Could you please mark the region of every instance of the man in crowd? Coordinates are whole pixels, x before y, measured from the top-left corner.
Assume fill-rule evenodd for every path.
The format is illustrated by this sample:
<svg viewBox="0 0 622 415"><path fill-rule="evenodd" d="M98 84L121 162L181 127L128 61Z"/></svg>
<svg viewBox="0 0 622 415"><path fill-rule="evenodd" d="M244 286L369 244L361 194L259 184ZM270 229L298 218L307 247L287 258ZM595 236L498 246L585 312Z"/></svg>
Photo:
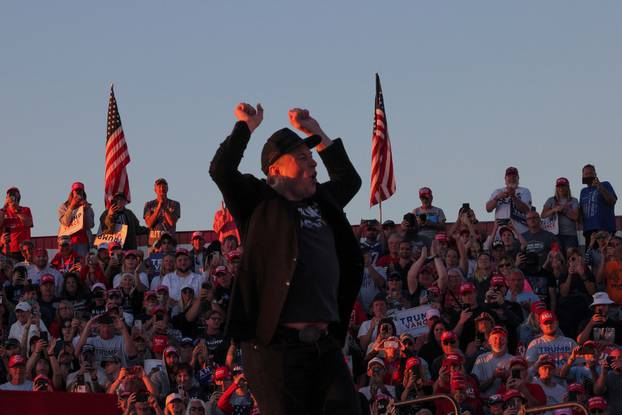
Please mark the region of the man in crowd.
<svg viewBox="0 0 622 415"><path fill-rule="evenodd" d="M50 262L51 266L57 270L62 274L69 272L79 272L81 265L81 258L76 251L72 249L71 240L70 236L65 235L57 237L58 247L58 251Z"/></svg>
<svg viewBox="0 0 622 415"><path fill-rule="evenodd" d="M10 381L1 385L0 386L0 390L11 391L33 391L33 382L25 378L26 373L25 369L26 363L26 359L21 355L12 355L8 361L9 375Z"/></svg>
<svg viewBox="0 0 622 415"><path fill-rule="evenodd" d="M192 232L191 240L192 248L189 252L190 260L193 266L193 272L199 273L203 273L206 269L206 262L208 258L208 250L205 246L205 240L203 237L203 233L199 231Z"/></svg>
<svg viewBox="0 0 622 415"><path fill-rule="evenodd" d="M137 249L137 241L136 236L148 233L148 229L140 225L136 216L131 210L126 208L128 201L125 193L119 192L113 196L110 206L104 211L100 217L100 225L102 233L114 233L118 231L122 225L127 225L127 232L125 241L122 248L124 250L133 250Z"/></svg>
<svg viewBox="0 0 622 415"><path fill-rule="evenodd" d="M145 203L143 217L149 230L149 239L148 243L150 247L157 241L162 233L166 232L170 234L174 234L176 230L176 224L180 217L180 203L176 201L167 198L168 190L168 183L164 178L160 178L155 181L154 188L156 199L149 201Z"/></svg>
<svg viewBox="0 0 622 415"><path fill-rule="evenodd" d="M574 340L560 334L558 330L557 318L552 312L548 310L540 314L539 319L540 327L543 334L530 342L526 351L526 358L531 367L546 356L552 358L556 368L559 369L565 364L572 351L577 345Z"/></svg>
<svg viewBox="0 0 622 415"><path fill-rule="evenodd" d="M366 350L369 345L374 342L378 334L378 326L380 321L387 316L387 304L386 297L379 293L374 299L370 307L372 318L362 322L358 332L358 339L362 350Z"/></svg>
<svg viewBox="0 0 622 415"><path fill-rule="evenodd" d="M472 374L478 379L480 390L482 397L488 398L496 392L501 384L505 374L508 372L509 364L513 356L508 353L507 348L507 330L502 326L495 326L491 331L488 338L488 342L491 348L491 351L478 356L473 367Z"/></svg>
<svg viewBox="0 0 622 415"><path fill-rule="evenodd" d="M596 174L595 166L591 164L586 164L582 170L582 182L587 186L581 190L579 202L585 240L585 246L589 246L592 234L601 230L614 234L616 230L615 215L614 208L617 201L617 196L611 184L607 181L601 181Z"/></svg>
<svg viewBox="0 0 622 415"><path fill-rule="evenodd" d="M622 345L622 323L617 319L611 318L609 314L610 307L615 304L609 297L606 292L596 292L593 296L593 301L590 307L593 311L593 316L587 322L583 322L584 327L577 337L577 343L582 344L588 340L592 340L614 344Z"/></svg>
<svg viewBox="0 0 622 415"><path fill-rule="evenodd" d="M34 267L31 268L28 273L28 278L32 284L38 285L42 276L45 275L52 275L55 280L55 291L58 296L62 290L63 280L63 276L58 270L50 266L48 262L49 259L47 250L43 248L38 248L34 250L33 257L33 263Z"/></svg>
<svg viewBox="0 0 622 415"><path fill-rule="evenodd" d="M368 221L363 220L360 225L362 237L360 243L361 247L367 249L371 256L372 263L375 265L384 249L379 239L380 231L380 225L378 221L374 219Z"/></svg>
<svg viewBox="0 0 622 415"><path fill-rule="evenodd" d="M75 354L78 359L83 345L92 345L95 350L95 359L98 365L108 356L115 356L119 357L123 366L127 366L127 361L135 357L137 353L133 341L127 328L121 317L117 316L113 317L107 313L90 319L83 330L75 349ZM96 327L98 335L93 337L89 337L91 330ZM121 334L115 334L115 330Z"/></svg>
<svg viewBox="0 0 622 415"><path fill-rule="evenodd" d="M413 213L416 217L419 229L418 233L427 238L433 239L437 232L444 230L446 220L445 215L442 209L432 205L433 197L431 189L428 187L422 187L419 191L419 197L421 202L421 206L414 209Z"/></svg>
<svg viewBox="0 0 622 415"><path fill-rule="evenodd" d="M397 261L393 261L387 268L387 275L396 272L400 274L403 285L405 288L407 285L407 275L413 263L413 251L411 243L408 241L400 239L398 247L398 257Z"/></svg>
<svg viewBox="0 0 622 415"><path fill-rule="evenodd" d="M547 398L541 386L535 383L531 382L532 378L529 372L529 363L523 358L519 356L510 359L508 371L505 375L507 376L505 381L496 392L503 395L507 391L514 390L518 391L524 398L528 406L541 406L547 404Z"/></svg>
<svg viewBox="0 0 622 415"><path fill-rule="evenodd" d="M506 221L511 220L515 228L520 233L527 231L525 216L531 208L532 200L529 189L519 186L519 178L518 169L514 167L508 167L505 172L505 186L494 191L491 196L485 207L487 212L495 211L495 220L501 220Z"/></svg>
<svg viewBox="0 0 622 415"><path fill-rule="evenodd" d="M164 276L163 276L161 284L167 287L170 298L176 301L179 301L181 294L181 290L185 287L192 287L195 295L199 295L203 280L203 276L192 271L192 266L188 251L182 248L178 248L175 257L176 270Z"/></svg>
<svg viewBox="0 0 622 415"><path fill-rule="evenodd" d="M33 226L33 220L30 208L20 205L21 195L19 189L15 187L11 187L6 192L5 204L0 210L0 233L2 237L0 241L2 252L8 255L18 262L24 259L20 251L20 245L22 241L31 239L31 235L30 230Z"/></svg>
<svg viewBox="0 0 622 415"><path fill-rule="evenodd" d="M566 388L556 380L556 363L550 355L543 355L536 363L537 377L536 375L535 383L539 385L543 390L547 399L547 405L562 403L567 392Z"/></svg>
<svg viewBox="0 0 622 415"><path fill-rule="evenodd" d="M362 245L361 250L363 256L364 264L363 277L359 297L360 302L363 308L366 312L370 312L372 302L376 296L380 294L386 288L386 270L383 268L374 264L372 260L372 253L368 247Z"/></svg>
<svg viewBox="0 0 622 415"><path fill-rule="evenodd" d="M340 140L330 140L307 110L294 109L289 112L291 124L308 136L304 140L288 129L279 130L269 138L262 151L262 171L267 175L267 182L239 172L238 167L251 134L263 119L263 109L240 103L234 111L238 120L231 135L222 143L210 165L210 174L220 189L245 242L240 272L237 276L230 313L229 335L242 341L246 375L262 412L276 414L316 412L350 414L360 414L359 403L350 374L341 352L356 296L359 292L363 267L359 245L342 210L360 188L361 180L348 158ZM316 168L310 149L316 147L329 172L330 180L322 185L316 182ZM317 371L319 365L326 370Z"/></svg>
<svg viewBox="0 0 622 415"><path fill-rule="evenodd" d="M609 357L601 360L600 374L594 386L594 393L598 395L604 395L609 405L610 414L617 414L622 413L622 350L618 346L609 353Z"/></svg>

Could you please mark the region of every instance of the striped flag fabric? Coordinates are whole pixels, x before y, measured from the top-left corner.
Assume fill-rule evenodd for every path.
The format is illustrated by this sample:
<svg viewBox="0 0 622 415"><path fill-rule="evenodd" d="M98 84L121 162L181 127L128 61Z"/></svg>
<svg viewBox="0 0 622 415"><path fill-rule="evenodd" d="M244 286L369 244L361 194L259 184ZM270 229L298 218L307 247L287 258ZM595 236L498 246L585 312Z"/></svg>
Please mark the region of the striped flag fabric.
<svg viewBox="0 0 622 415"><path fill-rule="evenodd" d="M108 109L105 160L105 199L106 209L110 206L113 196L119 193L124 193L128 202L131 200L129 181L126 168L130 161L130 157L125 139L120 117L114 92L114 86L111 85Z"/></svg>
<svg viewBox="0 0 622 415"><path fill-rule="evenodd" d="M376 92L374 122L372 138L371 184L370 208L395 194L396 189L396 185L393 168L392 153L387 124L383 95L379 76L376 72Z"/></svg>

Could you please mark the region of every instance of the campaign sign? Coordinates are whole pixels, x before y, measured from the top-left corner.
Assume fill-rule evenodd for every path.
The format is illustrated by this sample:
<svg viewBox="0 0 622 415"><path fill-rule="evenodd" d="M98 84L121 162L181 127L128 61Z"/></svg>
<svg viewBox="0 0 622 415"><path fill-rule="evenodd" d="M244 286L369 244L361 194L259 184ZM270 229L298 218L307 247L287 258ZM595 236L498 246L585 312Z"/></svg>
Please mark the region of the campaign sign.
<svg viewBox="0 0 622 415"><path fill-rule="evenodd" d="M111 232L103 233L98 234L95 239L93 245L98 246L103 243L112 244L110 243L116 242L123 246L127 235L127 230L128 226L124 224L117 224Z"/></svg>
<svg viewBox="0 0 622 415"><path fill-rule="evenodd" d="M84 213L84 206L80 206L72 211L71 214L68 226L61 224L58 232L58 236L70 236L83 229Z"/></svg>
<svg viewBox="0 0 622 415"><path fill-rule="evenodd" d="M397 330L397 334L408 333L415 337L417 337L428 333L429 329L427 326L426 313L431 307L431 305L427 304L425 305L398 311L392 315Z"/></svg>
<svg viewBox="0 0 622 415"><path fill-rule="evenodd" d="M151 253L148 258L148 259L151 263L155 271L154 276L159 276L160 274L160 269L161 267L164 254L162 253Z"/></svg>

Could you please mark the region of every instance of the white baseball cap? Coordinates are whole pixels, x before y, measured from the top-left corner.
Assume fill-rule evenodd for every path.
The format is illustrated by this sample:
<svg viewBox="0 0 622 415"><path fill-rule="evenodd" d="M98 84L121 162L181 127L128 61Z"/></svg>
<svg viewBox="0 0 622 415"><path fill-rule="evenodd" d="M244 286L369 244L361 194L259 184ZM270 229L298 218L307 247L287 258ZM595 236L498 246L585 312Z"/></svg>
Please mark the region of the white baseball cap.
<svg viewBox="0 0 622 415"><path fill-rule="evenodd" d="M19 302L15 308L15 310L18 310L27 312L32 310L32 306L27 302L23 301L21 302Z"/></svg>
<svg viewBox="0 0 622 415"><path fill-rule="evenodd" d="M428 310L425 315L426 320L430 320L431 318L436 317L440 318L441 315L439 310L435 308L432 308Z"/></svg>
<svg viewBox="0 0 622 415"><path fill-rule="evenodd" d="M183 400L180 394L176 393L172 393L167 396L165 404L167 405L171 402L175 400L179 400L183 401Z"/></svg>

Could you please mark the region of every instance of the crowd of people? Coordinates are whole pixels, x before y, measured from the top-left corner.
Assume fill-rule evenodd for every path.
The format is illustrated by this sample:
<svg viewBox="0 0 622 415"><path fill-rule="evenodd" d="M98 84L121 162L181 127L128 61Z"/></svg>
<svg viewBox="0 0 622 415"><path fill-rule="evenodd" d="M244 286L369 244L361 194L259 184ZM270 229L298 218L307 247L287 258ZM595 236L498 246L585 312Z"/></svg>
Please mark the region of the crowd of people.
<svg viewBox="0 0 622 415"><path fill-rule="evenodd" d="M614 208L618 197L610 183L598 179L594 165L586 165L582 171L584 187L578 199L572 196L567 178L556 179L554 193L538 211L527 187L520 186L517 168L506 169L503 186L492 193L484 208L496 216L491 230L481 226L468 202L462 205L453 224L447 224L444 210L434 205L431 188L419 189L420 206L405 214L401 222L364 220L356 228L364 261L363 282L352 313L344 350L365 413L384 414L392 404L438 393L451 394L464 414L515 414L519 406L533 407L572 401L585 405L593 415L622 413L622 238L616 235ZM82 182L73 183L68 199L58 207L58 223L68 227L77 208L83 212L83 227L71 235L58 235L58 251L51 259L46 249L36 248L29 233L34 221L29 208L21 205L21 194L15 186L7 190L5 206L0 210L1 249L0 264L0 390L116 394L123 414L258 414L258 408L244 375L244 356L238 343L224 332L231 291L244 249L234 234L207 244L201 232L193 232L191 249L176 246L176 226L181 214L180 203L168 198L168 184L162 177L154 182L155 199L144 204L143 224L129 208L126 194L115 194L109 207L101 214L97 225ZM426 305L427 334L416 336L398 330L393 316L400 311ZM454 409L442 400L399 408L399 414L448 414ZM92 246L95 225L104 233L124 224L128 232L122 244L114 242ZM137 235L148 235L148 246L139 250ZM585 243L579 245L580 229Z"/></svg>

